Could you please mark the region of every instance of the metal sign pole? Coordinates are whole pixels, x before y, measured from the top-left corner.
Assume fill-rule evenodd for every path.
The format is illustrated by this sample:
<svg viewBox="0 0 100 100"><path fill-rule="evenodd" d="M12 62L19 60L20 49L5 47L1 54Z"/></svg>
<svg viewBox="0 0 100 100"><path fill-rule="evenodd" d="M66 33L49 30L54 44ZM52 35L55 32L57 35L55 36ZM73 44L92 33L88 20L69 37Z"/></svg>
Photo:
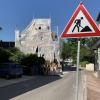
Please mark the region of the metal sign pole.
<svg viewBox="0 0 100 100"><path fill-rule="evenodd" d="M77 66L76 79L76 100L78 100L78 96L79 88L79 67L80 55L80 40L78 38L78 42L77 55Z"/></svg>

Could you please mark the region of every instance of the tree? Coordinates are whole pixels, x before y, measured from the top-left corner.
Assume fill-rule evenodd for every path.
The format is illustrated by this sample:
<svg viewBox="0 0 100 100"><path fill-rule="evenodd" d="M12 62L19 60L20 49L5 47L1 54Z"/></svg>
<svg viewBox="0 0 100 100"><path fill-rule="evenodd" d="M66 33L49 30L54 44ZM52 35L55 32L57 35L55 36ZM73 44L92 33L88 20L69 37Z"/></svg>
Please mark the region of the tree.
<svg viewBox="0 0 100 100"><path fill-rule="evenodd" d="M0 48L0 63L4 63L11 62L16 63L20 63L21 59L24 58L25 55L16 48L7 48L9 49Z"/></svg>
<svg viewBox="0 0 100 100"><path fill-rule="evenodd" d="M93 49L92 50L92 45L98 40L100 39L98 38L88 38L87 39L83 39L79 40L81 41L80 56L80 61L82 62L83 61L87 61L93 63L94 63L94 57L95 59L94 54L95 56ZM66 43L64 40L63 45L63 46L61 55L63 59L65 59L71 57L74 61L74 63L76 63L77 49L77 39L68 39L68 40Z"/></svg>
<svg viewBox="0 0 100 100"><path fill-rule="evenodd" d="M20 64L22 59L25 57L25 54L20 51L19 49L15 48L10 48L6 50L10 53L11 56L9 58L10 61L15 63L19 63Z"/></svg>
<svg viewBox="0 0 100 100"><path fill-rule="evenodd" d="M30 54L26 55L21 61L21 64L24 65L28 72L25 73L29 74L44 74L43 64L44 66L45 64L45 59L43 57L39 57L35 54Z"/></svg>
<svg viewBox="0 0 100 100"><path fill-rule="evenodd" d="M10 62L9 61L10 53L5 50L6 49L0 48L0 63Z"/></svg>
<svg viewBox="0 0 100 100"><path fill-rule="evenodd" d="M63 43L63 49L62 47L61 57L64 59L71 57L74 59L75 58L76 58L77 47L75 43L67 42L68 43L64 42Z"/></svg>
<svg viewBox="0 0 100 100"><path fill-rule="evenodd" d="M28 54L22 59L21 60L21 64L25 66L32 67L32 66L37 64L37 60L38 58L36 54Z"/></svg>

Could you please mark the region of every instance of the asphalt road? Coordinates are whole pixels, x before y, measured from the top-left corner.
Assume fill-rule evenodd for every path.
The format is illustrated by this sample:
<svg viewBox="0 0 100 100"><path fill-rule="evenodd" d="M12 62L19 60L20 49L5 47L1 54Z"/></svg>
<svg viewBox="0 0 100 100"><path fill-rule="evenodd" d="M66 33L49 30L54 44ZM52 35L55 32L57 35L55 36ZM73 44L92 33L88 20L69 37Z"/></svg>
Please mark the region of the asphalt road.
<svg viewBox="0 0 100 100"><path fill-rule="evenodd" d="M17 92L17 95L8 96L9 98L10 100L75 100L76 92L76 87L75 89L76 85L75 86L76 80L75 82L76 78L76 73L74 72L71 72L67 73L67 74L63 76L63 78L56 76L49 77L51 76L43 77L38 77L38 79L39 81L32 82L34 81L32 80L31 79L31 83L33 82L33 86L34 85L39 84L39 86L34 86L36 87L32 86L34 87L31 86L32 84L27 84L26 83L22 84L18 85L17 83L15 86L14 86L7 88L7 86L5 91L2 92L5 92L6 91L5 96L8 90L9 91L8 93L9 95L9 92L13 92L13 94L15 90L15 92L17 91L18 93L17 88L13 88L16 87L20 86L19 87L19 89L22 90L23 88L27 88L31 87L30 91L27 91L26 94L24 90L24 93L18 94ZM79 79L79 100L82 100L82 75L80 72ZM8 98L4 98L0 99L0 100L5 100L3 99L7 100ZM26 87L21 88L23 87L19 85L25 85L24 86L26 85ZM4 95L2 94L1 93L2 91L0 91L0 96L1 95ZM48 82L46 81L49 80ZM1 98L3 96L0 97Z"/></svg>
<svg viewBox="0 0 100 100"><path fill-rule="evenodd" d="M15 83L7 86L0 87L0 100L75 100L76 89L75 86L76 88L75 82L76 84L76 72L71 71L69 72L62 77L58 76L33 76L33 78L31 78L31 79L20 82ZM79 100L82 100L82 73L80 73L79 78Z"/></svg>

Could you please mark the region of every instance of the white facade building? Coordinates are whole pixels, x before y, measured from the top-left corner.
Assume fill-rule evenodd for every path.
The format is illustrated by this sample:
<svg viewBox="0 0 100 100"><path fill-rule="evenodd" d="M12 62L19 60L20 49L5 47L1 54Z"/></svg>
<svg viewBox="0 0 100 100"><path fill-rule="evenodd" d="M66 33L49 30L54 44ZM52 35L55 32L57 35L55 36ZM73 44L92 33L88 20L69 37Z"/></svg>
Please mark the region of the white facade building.
<svg viewBox="0 0 100 100"><path fill-rule="evenodd" d="M54 61L54 59L55 57L58 61L59 57L59 43L57 41L59 40L55 39L55 37L53 33L52 34L51 27L51 19L33 19L31 23L27 26L25 30L21 32L19 30L15 30L15 47L19 48L20 50L26 54L29 53L33 53L33 54L37 53L39 57L40 56L44 56L45 59L49 61ZM53 37L53 35L54 36L54 40Z"/></svg>

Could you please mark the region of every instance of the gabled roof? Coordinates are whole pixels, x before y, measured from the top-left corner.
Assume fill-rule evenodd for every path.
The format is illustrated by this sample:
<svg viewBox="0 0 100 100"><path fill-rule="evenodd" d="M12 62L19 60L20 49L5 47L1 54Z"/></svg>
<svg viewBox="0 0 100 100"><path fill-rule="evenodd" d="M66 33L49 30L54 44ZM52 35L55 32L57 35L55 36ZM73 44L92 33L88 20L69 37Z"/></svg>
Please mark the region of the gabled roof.
<svg viewBox="0 0 100 100"><path fill-rule="evenodd" d="M21 33L21 34L24 33L24 34L27 33L28 29L32 27L36 24L47 24L45 25L51 24L51 19L49 18L44 19L46 18L40 18L42 19L38 18L36 19L32 19L32 20L27 26Z"/></svg>
<svg viewBox="0 0 100 100"><path fill-rule="evenodd" d="M99 13L96 21L100 22L100 11Z"/></svg>

